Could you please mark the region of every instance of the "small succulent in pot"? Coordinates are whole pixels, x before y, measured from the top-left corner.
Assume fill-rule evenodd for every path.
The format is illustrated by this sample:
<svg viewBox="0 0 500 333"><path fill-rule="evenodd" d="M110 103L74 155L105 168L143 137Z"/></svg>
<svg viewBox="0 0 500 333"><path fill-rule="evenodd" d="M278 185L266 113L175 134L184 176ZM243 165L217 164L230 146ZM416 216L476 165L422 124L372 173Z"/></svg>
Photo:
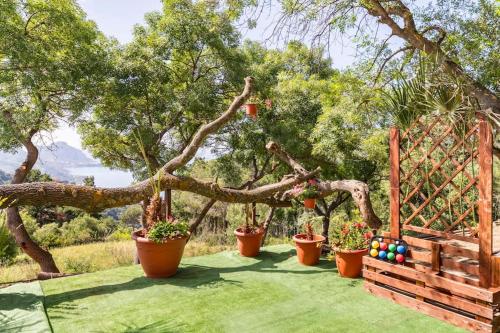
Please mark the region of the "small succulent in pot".
<svg viewBox="0 0 500 333"><path fill-rule="evenodd" d="M313 226L317 223L321 222L322 218L317 216L311 212L305 211L303 215L299 219L299 224L303 226L305 232L297 234L293 237L296 247L298 262L305 265L314 265L318 263L321 253L321 247L326 238L321 235L315 234Z"/></svg>

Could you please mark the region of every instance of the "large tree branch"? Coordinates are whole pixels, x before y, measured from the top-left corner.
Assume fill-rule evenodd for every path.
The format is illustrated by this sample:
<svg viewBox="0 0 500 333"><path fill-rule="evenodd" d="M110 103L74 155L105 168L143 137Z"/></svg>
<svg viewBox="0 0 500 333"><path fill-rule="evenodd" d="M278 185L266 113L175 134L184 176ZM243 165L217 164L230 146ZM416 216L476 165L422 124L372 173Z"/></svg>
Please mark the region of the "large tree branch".
<svg viewBox="0 0 500 333"><path fill-rule="evenodd" d="M338 180L336 181L323 181L318 184L319 189L321 193L320 197L322 198L332 194L333 192L342 191L349 192L356 204L365 223L367 223L372 228L377 229L381 227L382 223L373 210L370 199L368 186L366 183L356 180ZM281 160L290 166L300 175L304 175L308 174L306 170L275 142L271 142L266 145L267 150L277 156ZM286 192L283 197L287 199L290 195L290 192Z"/></svg>
<svg viewBox="0 0 500 333"><path fill-rule="evenodd" d="M248 76L245 80L245 87L241 95L235 98L234 100L227 110L218 118L211 122L200 127L192 139L188 146L184 149L182 153L170 161L162 168L165 173L171 173L189 162L195 155L197 151L203 143L206 137L210 134L215 132L228 122L232 116L236 113L250 96L253 88L253 78Z"/></svg>
<svg viewBox="0 0 500 333"><path fill-rule="evenodd" d="M38 206L43 205L62 205L75 207L90 211L99 211L107 208L123 206L139 202L152 195L153 190L149 179L138 184L122 188L99 188L77 185L71 185L53 182L44 182L4 185L0 185L0 198L7 198L6 202L0 205L0 209L12 204L19 206L24 205ZM204 182L188 177L181 177L168 174L162 176L160 183L163 188L169 188L174 190L187 191L220 201L236 203L247 203L254 202L263 203L273 206L288 205L272 197L275 193L288 189L317 175L319 170L286 179L280 182L266 185L250 190L239 190L221 187L211 182Z"/></svg>
<svg viewBox="0 0 500 333"><path fill-rule="evenodd" d="M438 62L447 73L457 78L464 83L465 91L470 95L477 99L482 108L487 108L491 107L494 113L500 113L500 104L497 95L475 80L471 76L464 72L463 68L449 57L440 46L444 33L434 26L426 28L419 32L416 28L411 11L399 0L388 2L377 0L367 0L362 6L373 16L378 18L380 22L388 26L391 30L393 35L396 35L405 40L413 47L435 57ZM432 41L424 36L429 30L438 30L441 36L436 41ZM399 26L390 15L395 15L403 18L404 23L403 27ZM385 7L381 4L385 3Z"/></svg>

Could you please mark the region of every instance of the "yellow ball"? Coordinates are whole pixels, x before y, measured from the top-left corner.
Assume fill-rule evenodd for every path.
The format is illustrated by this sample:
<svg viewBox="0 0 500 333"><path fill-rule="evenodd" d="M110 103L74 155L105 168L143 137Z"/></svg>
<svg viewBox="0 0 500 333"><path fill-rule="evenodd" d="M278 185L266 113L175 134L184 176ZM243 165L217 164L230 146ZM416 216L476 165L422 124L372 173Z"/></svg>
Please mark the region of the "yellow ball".
<svg viewBox="0 0 500 333"><path fill-rule="evenodd" d="M375 249L379 248L380 245L378 241L376 241L376 240L372 242L371 245L372 248Z"/></svg>
<svg viewBox="0 0 500 333"><path fill-rule="evenodd" d="M372 249L370 252L370 255L373 257L377 257L378 255L378 251L376 249Z"/></svg>

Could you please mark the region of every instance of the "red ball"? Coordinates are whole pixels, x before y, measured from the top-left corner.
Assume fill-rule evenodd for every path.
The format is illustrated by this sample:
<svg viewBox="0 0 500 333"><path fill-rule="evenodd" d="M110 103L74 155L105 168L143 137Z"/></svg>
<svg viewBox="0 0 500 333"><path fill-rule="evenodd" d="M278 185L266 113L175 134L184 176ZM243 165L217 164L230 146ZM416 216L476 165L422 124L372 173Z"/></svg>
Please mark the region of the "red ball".
<svg viewBox="0 0 500 333"><path fill-rule="evenodd" d="M380 245L380 250L384 250L383 251L387 250L388 246L387 243L383 242L381 242Z"/></svg>
<svg viewBox="0 0 500 333"><path fill-rule="evenodd" d="M402 263L406 260L405 259L404 255L400 254L397 254L396 256L396 260L398 263Z"/></svg>

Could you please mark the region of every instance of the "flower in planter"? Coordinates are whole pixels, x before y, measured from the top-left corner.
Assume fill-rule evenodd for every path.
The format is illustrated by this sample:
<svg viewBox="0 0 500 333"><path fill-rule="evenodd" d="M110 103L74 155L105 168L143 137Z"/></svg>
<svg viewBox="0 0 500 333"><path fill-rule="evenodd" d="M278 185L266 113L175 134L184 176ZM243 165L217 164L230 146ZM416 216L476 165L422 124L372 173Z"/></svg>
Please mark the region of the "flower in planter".
<svg viewBox="0 0 500 333"><path fill-rule="evenodd" d="M358 250L362 250L368 248L370 239L373 235L367 224L359 221L345 222L338 222L332 219L331 232L332 247L337 250L349 251Z"/></svg>

